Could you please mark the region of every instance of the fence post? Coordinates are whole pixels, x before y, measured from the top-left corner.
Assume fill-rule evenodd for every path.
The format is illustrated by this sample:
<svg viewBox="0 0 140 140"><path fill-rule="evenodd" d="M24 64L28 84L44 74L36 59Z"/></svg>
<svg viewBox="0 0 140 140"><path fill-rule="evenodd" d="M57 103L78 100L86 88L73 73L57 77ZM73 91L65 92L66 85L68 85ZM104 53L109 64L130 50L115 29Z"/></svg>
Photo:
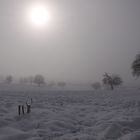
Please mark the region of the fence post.
<svg viewBox="0 0 140 140"><path fill-rule="evenodd" d="M22 113L24 116L24 106L22 104Z"/></svg>
<svg viewBox="0 0 140 140"><path fill-rule="evenodd" d="M21 107L22 106L18 105L18 113L20 117L21 111Z"/></svg>

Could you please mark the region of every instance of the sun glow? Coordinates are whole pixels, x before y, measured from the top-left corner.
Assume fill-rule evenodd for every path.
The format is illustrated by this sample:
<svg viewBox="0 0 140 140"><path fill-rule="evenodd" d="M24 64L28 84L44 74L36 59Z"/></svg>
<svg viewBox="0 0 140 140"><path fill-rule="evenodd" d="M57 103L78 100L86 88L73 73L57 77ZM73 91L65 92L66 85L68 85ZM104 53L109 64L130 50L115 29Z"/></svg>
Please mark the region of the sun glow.
<svg viewBox="0 0 140 140"><path fill-rule="evenodd" d="M32 25L33 26L39 27L43 27L47 25L48 25L48 24L50 20L50 15L48 10L46 6L42 4L36 3L37 4L32 4L29 9L28 12L27 16L28 14L28 19Z"/></svg>

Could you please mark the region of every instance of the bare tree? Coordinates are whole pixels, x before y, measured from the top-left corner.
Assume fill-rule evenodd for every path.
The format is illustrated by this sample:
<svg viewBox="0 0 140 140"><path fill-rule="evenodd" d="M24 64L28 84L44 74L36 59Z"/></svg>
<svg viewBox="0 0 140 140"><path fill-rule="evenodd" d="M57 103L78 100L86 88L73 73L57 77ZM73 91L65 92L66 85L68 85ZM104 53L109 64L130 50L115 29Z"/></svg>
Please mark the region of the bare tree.
<svg viewBox="0 0 140 140"><path fill-rule="evenodd" d="M107 73L106 72L103 76L103 80L102 80L104 85L110 86L112 90L114 90L114 86L118 86L122 84L122 82L123 82L121 77L118 75L110 75Z"/></svg>
<svg viewBox="0 0 140 140"><path fill-rule="evenodd" d="M10 75L8 75L5 80L5 81L7 84L11 84L13 80L13 77Z"/></svg>
<svg viewBox="0 0 140 140"><path fill-rule="evenodd" d="M39 74L35 76L34 79L34 83L38 85L39 87L44 84L45 84L45 80L43 76Z"/></svg>
<svg viewBox="0 0 140 140"><path fill-rule="evenodd" d="M101 86L100 82L96 82L90 85L96 90L101 88Z"/></svg>
<svg viewBox="0 0 140 140"><path fill-rule="evenodd" d="M138 78L139 76L140 78L140 54L137 54L136 57L131 66L132 70L132 72L133 76Z"/></svg>

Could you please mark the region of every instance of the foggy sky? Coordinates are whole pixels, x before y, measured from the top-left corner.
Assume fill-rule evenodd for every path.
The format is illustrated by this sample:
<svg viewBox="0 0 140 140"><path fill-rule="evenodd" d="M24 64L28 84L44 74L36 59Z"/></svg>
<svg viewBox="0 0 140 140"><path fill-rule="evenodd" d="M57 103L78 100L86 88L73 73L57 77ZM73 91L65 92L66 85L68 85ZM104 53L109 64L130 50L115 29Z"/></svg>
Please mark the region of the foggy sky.
<svg viewBox="0 0 140 140"><path fill-rule="evenodd" d="M52 19L46 28L38 29L31 26L27 20L25 15L28 5L34 0L0 0L0 75L4 75L11 74L15 76L25 76L37 74L43 74L47 79L82 82L100 81L104 72L114 73L121 75L124 80L127 84L138 84L139 81L133 78L131 72L131 64L134 59L136 54L140 52L140 0L47 0L45 1L52 15Z"/></svg>

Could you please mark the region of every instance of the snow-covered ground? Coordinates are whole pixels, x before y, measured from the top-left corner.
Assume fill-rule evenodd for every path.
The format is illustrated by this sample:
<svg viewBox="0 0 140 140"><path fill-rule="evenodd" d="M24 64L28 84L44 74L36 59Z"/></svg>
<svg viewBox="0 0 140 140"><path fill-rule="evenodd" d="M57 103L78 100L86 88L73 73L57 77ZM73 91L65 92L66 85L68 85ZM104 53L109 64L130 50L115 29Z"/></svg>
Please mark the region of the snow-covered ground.
<svg viewBox="0 0 140 140"><path fill-rule="evenodd" d="M0 140L140 140L140 90L136 89L118 89L114 91L105 90L97 91L69 91L61 90L63 91L51 90L25 90L11 90L7 88L7 90L0 89ZM18 105L22 103L25 104L28 99L29 101L31 97L33 99L32 108L32 112L23 116L18 116L17 109Z"/></svg>

